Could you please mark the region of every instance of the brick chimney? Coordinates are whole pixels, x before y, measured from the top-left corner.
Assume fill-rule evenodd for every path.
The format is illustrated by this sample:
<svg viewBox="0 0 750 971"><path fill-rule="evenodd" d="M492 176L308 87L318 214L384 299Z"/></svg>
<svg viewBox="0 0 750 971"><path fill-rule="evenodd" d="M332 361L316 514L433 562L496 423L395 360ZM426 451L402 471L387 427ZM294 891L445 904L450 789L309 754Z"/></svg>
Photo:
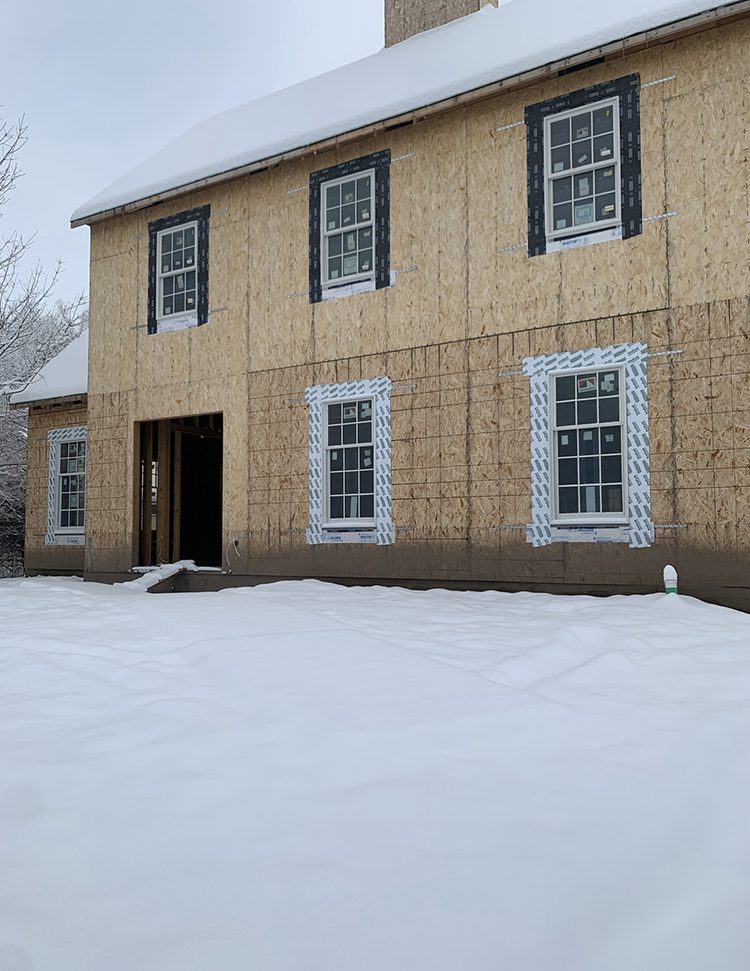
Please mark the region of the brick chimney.
<svg viewBox="0 0 750 971"><path fill-rule="evenodd" d="M441 25L475 12L490 1L497 7L498 0L385 0L385 46L390 47L414 35Z"/></svg>

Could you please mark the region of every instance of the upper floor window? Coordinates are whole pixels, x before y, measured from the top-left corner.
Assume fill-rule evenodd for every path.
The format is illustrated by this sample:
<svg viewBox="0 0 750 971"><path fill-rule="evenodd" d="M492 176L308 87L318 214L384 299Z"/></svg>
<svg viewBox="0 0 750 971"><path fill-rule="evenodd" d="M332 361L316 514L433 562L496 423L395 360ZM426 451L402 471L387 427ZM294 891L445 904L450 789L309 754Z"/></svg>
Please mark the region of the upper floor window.
<svg viewBox="0 0 750 971"><path fill-rule="evenodd" d="M529 238L528 253L532 256L606 240L628 238L642 232L640 156L640 79L637 74L558 97L526 108L528 159Z"/></svg>
<svg viewBox="0 0 750 971"><path fill-rule="evenodd" d="M204 206L149 223L149 280L148 333L164 332L204 324L208 319L208 222L211 207Z"/></svg>
<svg viewBox="0 0 750 971"><path fill-rule="evenodd" d="M547 239L552 239L618 225L620 220L619 177L619 116L617 99L612 99L583 110L577 109L545 118L545 156Z"/></svg>
<svg viewBox="0 0 750 971"><path fill-rule="evenodd" d="M390 284L389 257L389 178L390 152L387 150L312 173L310 177L310 300L315 302L339 295L385 287Z"/></svg>
<svg viewBox="0 0 750 971"><path fill-rule="evenodd" d="M374 276L374 197L375 174L374 170L369 170L356 177L333 180L322 185L324 211L322 215L322 286L328 287L360 280L372 280Z"/></svg>
<svg viewBox="0 0 750 971"><path fill-rule="evenodd" d="M185 313L197 313L196 239L197 233L197 222L192 222L178 228L163 231L158 234L157 254L158 274L158 295L157 320Z"/></svg>

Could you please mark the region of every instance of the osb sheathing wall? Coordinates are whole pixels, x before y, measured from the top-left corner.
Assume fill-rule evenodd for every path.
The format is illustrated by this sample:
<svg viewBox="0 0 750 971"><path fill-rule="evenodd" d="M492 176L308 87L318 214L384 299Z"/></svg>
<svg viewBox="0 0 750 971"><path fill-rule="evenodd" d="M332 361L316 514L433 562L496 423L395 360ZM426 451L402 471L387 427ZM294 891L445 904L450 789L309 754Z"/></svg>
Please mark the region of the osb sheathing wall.
<svg viewBox="0 0 750 971"><path fill-rule="evenodd" d="M728 583L732 552L749 551L747 508L748 322L750 92L745 74L750 48L750 26L744 21L451 112L437 118L92 226L89 441L100 444L104 465L101 495L89 506L90 570L124 570L134 563L134 423L141 420L218 411L224 412L224 540L240 539L240 557L232 556L233 572L348 573L359 576L468 577L564 583L657 582L657 566L685 551L685 570L716 579L714 553ZM528 387L525 379L490 379L493 369L518 368L524 354L585 347L628 338L632 328L655 349L682 349L677 357L651 360L650 379L654 520L685 528L659 532L652 551L582 546L531 550L517 529L529 520ZM495 130L522 120L525 105L633 71L645 82L675 78L643 89L641 113L644 229L638 238L530 259L526 257L526 151L524 126ZM418 383L418 391L394 396L396 546L388 550L305 548L307 468L305 407L287 403L308 384L362 374ZM309 172L381 148L391 148L391 266L397 272L395 288L312 305L306 297ZM153 336L146 334L148 221L210 202L210 324L197 329ZM497 345L497 363L466 364L490 356Z"/></svg>
<svg viewBox="0 0 750 971"><path fill-rule="evenodd" d="M84 548L75 546L45 545L47 527L49 450L47 436L48 430L86 425L87 414L85 405L68 407L63 406L48 410L30 409L28 419L27 462L27 488L25 562L26 569L32 571L73 571L81 574L84 564Z"/></svg>

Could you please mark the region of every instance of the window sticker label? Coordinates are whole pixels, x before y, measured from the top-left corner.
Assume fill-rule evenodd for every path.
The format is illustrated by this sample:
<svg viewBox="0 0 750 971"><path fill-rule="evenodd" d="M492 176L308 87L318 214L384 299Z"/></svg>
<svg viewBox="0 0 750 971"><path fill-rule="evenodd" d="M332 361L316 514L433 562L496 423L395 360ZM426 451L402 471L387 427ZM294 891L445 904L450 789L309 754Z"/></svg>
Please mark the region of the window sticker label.
<svg viewBox="0 0 750 971"><path fill-rule="evenodd" d="M602 376L601 381L601 386L603 391L610 392L614 390L615 386L615 373L607 373Z"/></svg>
<svg viewBox="0 0 750 971"><path fill-rule="evenodd" d="M578 394L587 393L596 391L596 375L585 375L587 376L578 377L577 382Z"/></svg>

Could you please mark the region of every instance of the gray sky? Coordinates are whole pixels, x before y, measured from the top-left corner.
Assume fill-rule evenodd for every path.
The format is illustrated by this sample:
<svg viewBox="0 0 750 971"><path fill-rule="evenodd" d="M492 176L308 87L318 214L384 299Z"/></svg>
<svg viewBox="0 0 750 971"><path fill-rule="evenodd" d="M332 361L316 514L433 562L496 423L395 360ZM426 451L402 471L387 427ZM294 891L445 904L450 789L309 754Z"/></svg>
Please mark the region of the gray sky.
<svg viewBox="0 0 750 971"><path fill-rule="evenodd" d="M29 140L19 160L25 174L0 220L0 236L16 230L26 235L37 233L31 256L51 272L59 255L66 264L55 295L66 299L88 288L88 228L68 229L71 211L201 118L374 52L383 45L383 0L186 0L180 3L140 0L112 3L108 0L31 0L10 5L3 13L2 58L0 64L0 112L10 122L25 113Z"/></svg>

